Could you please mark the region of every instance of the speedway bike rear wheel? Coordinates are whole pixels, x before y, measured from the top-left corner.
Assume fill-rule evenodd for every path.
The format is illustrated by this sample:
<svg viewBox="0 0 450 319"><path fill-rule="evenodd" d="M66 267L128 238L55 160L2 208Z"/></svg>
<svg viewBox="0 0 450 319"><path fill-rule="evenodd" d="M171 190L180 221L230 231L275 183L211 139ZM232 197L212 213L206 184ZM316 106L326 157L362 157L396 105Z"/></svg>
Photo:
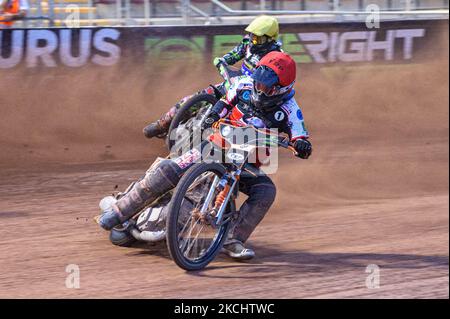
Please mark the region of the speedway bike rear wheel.
<svg viewBox="0 0 450 319"><path fill-rule="evenodd" d="M208 109L214 105L218 101L216 97L210 94L205 93L196 95L181 105L180 109L177 112L170 125L167 136L166 144L170 152L176 144L179 145L183 145L190 140L184 141L190 138L190 134L185 134L186 130L191 133L196 120L199 124L202 121ZM177 128L183 129L180 134L177 134Z"/></svg>

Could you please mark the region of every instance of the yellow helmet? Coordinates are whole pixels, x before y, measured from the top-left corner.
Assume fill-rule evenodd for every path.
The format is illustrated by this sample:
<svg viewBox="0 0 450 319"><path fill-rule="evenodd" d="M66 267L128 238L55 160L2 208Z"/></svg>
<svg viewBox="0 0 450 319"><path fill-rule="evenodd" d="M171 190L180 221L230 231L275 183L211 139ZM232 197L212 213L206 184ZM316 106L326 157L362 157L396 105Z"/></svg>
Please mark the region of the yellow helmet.
<svg viewBox="0 0 450 319"><path fill-rule="evenodd" d="M262 36L266 36L270 38L277 39L279 34L279 25L277 19L269 16L264 15L258 17L254 20L251 23L245 30L246 31L260 37Z"/></svg>

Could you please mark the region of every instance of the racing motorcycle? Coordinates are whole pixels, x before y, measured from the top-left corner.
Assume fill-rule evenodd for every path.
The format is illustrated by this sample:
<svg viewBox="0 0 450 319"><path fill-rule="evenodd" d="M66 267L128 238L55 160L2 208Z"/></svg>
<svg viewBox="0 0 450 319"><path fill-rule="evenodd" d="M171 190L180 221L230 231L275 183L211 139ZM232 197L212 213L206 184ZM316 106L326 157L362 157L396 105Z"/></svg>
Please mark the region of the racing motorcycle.
<svg viewBox="0 0 450 319"><path fill-rule="evenodd" d="M112 243L121 246L130 246L134 241L156 242L165 240L171 257L180 268L189 271L200 270L207 266L221 250L230 230L239 217L239 212L236 208L236 200L238 196L240 175L245 171L255 175L249 163L249 159L254 155L258 148L277 147L287 148L295 154L296 152L287 135L281 134L276 134L272 131L251 125L246 125L227 119L222 119L213 124L212 131L206 142L216 154L221 154L221 160L205 161L193 164L183 175L175 189L163 195L122 225L113 229L110 233L110 239ZM104 198L100 203L100 209L105 210L122 196L127 192ZM242 133L245 129L245 135L250 137L243 143L236 143L236 136ZM159 165L157 160L153 165Z"/></svg>

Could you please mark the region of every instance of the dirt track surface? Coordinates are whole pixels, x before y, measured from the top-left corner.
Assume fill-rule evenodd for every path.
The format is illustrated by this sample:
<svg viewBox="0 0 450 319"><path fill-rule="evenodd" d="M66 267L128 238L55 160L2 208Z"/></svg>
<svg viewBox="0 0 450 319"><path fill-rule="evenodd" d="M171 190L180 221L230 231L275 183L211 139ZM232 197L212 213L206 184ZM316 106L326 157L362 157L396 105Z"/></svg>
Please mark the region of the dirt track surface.
<svg viewBox="0 0 450 319"><path fill-rule="evenodd" d="M0 177L0 218L2 229L0 244L0 297L42 297L235 298L356 298L449 298L449 210L448 61L432 65L398 65L375 68L325 69L305 75L300 98L315 149L310 161L300 161L283 152L279 172L273 176L278 192L276 203L249 240L249 245L257 251L257 258L247 263L236 263L222 256L202 272L185 273L170 260L164 244L119 248L109 243L108 236L91 220L98 212L98 200L113 191L116 184L121 190L142 174L157 154L164 151L160 141L146 141L139 133L149 111L142 104L125 117L124 100L106 97L106 93L97 93L98 108L83 119L76 97L70 97L65 114L52 103L41 105L35 103L28 120L18 111L4 113L1 132L13 132L1 136L2 149ZM81 289L66 289L66 267L69 263L79 265L81 272ZM380 268L380 289L366 288L366 267L373 264ZM133 102L144 99L145 89L133 88L129 95ZM81 101L88 101L89 85L82 82L78 86ZM152 115L159 113L168 104L160 101ZM20 101L13 106L24 111L29 101ZM105 125L95 126L103 118ZM193 88L185 87L179 95ZM148 159L132 161L129 157ZM116 90L120 95L123 83Z"/></svg>

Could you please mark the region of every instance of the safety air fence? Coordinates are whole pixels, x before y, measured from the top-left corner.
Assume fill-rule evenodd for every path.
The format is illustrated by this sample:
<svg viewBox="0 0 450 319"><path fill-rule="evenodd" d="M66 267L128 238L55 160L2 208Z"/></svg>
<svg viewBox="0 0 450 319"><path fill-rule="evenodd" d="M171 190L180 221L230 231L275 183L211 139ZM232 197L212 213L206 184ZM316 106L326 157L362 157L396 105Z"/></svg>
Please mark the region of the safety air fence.
<svg viewBox="0 0 450 319"><path fill-rule="evenodd" d="M116 68L125 72L130 67L142 67L149 68L177 62L200 65L211 62L213 57L222 55L228 51L242 39L244 26L226 26L121 27L29 29L12 29L0 30L0 76L15 70L25 70L29 72L57 70L77 70L81 68ZM337 63L341 64L398 63L420 62L448 56L448 20L405 20L399 21L380 22L379 28L370 28L364 23L331 23L285 24L281 26L283 49L290 54L303 67L324 66Z"/></svg>

